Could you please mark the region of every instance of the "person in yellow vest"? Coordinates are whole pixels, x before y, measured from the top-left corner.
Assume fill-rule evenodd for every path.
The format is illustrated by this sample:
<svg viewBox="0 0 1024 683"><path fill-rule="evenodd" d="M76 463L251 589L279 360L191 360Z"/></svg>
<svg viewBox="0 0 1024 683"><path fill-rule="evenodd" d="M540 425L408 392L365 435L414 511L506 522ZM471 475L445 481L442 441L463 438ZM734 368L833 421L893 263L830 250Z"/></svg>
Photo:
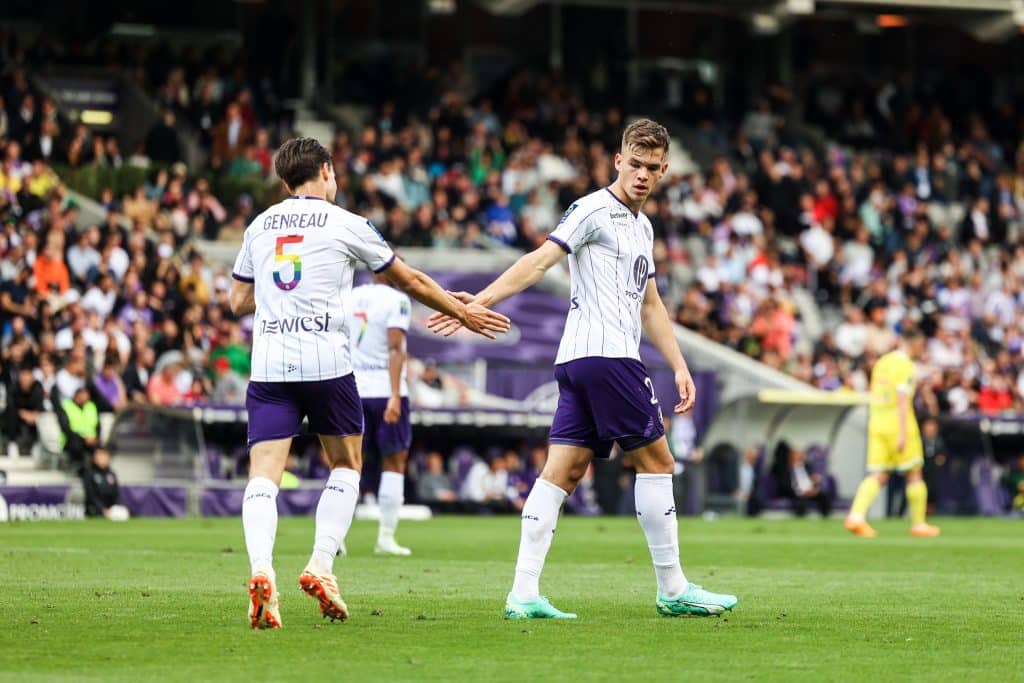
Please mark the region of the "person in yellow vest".
<svg viewBox="0 0 1024 683"><path fill-rule="evenodd" d="M73 464L82 465L90 461L93 451L99 446L99 420L97 406L90 398L89 389L80 386L75 392L72 398L66 398L61 401L61 407L66 419L66 424L62 424L62 447Z"/></svg>
<svg viewBox="0 0 1024 683"><path fill-rule="evenodd" d="M926 356L925 338L919 330L905 332L897 349L881 356L872 370L870 384L870 405L867 454L867 475L858 488L845 523L846 528L856 535L867 538L874 537L877 533L866 521L867 510L889 478L891 471L903 472L906 476L906 494L911 516L911 536L932 537L940 534L939 528L926 523L927 489L921 473L924 461L921 434L914 414L913 403L916 381L916 361L921 362Z"/></svg>

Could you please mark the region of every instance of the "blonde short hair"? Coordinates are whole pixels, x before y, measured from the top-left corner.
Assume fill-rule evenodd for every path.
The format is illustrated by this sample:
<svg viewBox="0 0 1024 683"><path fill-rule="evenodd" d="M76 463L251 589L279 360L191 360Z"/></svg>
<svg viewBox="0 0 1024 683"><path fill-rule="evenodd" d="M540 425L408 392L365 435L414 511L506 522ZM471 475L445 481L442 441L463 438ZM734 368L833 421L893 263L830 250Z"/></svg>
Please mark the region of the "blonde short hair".
<svg viewBox="0 0 1024 683"><path fill-rule="evenodd" d="M661 148L667 155L669 148L669 135L667 129L662 125L650 119L645 118L635 121L627 126L622 137L622 148L626 150L637 148L651 150Z"/></svg>

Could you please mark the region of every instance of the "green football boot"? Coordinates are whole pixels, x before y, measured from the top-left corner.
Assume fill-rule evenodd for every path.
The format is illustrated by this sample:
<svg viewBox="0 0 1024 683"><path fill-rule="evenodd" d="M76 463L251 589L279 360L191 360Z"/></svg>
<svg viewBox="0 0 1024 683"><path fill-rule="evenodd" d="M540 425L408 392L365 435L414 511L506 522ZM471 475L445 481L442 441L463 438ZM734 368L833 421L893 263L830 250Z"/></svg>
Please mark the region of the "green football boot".
<svg viewBox="0 0 1024 683"><path fill-rule="evenodd" d="M718 616L727 610L731 610L739 602L735 596L726 594L718 594L707 591L697 584L689 583L687 589L677 597L673 599L666 598L659 593L657 597L656 608L659 614L669 617L688 616Z"/></svg>
<svg viewBox="0 0 1024 683"><path fill-rule="evenodd" d="M507 597L504 613L505 619L576 619L577 615L573 613L565 613L552 606L546 597L540 596L532 600L520 601L510 592Z"/></svg>

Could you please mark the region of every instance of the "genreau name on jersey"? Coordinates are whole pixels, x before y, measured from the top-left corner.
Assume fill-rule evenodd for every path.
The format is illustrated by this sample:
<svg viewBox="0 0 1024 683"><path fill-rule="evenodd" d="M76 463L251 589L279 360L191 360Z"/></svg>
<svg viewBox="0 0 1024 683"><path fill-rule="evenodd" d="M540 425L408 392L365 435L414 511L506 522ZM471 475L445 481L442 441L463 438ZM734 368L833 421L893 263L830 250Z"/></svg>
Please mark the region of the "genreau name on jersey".
<svg viewBox="0 0 1024 683"><path fill-rule="evenodd" d="M267 209L247 227L233 270L233 278L254 284L256 311L254 315L251 380L268 382L317 381L344 376L351 372L347 308L356 264L360 262L378 273L394 260L394 253L368 220L321 199L304 197L291 197Z"/></svg>

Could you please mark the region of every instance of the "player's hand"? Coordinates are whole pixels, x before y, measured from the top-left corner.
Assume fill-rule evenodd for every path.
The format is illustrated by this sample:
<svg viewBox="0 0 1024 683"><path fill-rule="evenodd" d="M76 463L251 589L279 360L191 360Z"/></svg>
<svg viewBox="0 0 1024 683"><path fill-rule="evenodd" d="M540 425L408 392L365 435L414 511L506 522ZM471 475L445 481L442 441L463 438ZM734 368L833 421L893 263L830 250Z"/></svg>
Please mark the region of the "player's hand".
<svg viewBox="0 0 1024 683"><path fill-rule="evenodd" d="M674 377L680 399L679 403L674 407L675 414L684 414L690 411L694 407L696 396L696 389L691 375L688 369L685 368L676 372Z"/></svg>
<svg viewBox="0 0 1024 683"><path fill-rule="evenodd" d="M440 334L446 337L450 336L462 327L462 323L458 320L446 314L439 312L435 312L428 318L427 327L436 334ZM471 303L475 296L465 291L456 291L447 290L448 294L462 303L467 304Z"/></svg>
<svg viewBox="0 0 1024 683"><path fill-rule="evenodd" d="M390 396L387 402L383 418L385 423L390 424L395 424L398 422L401 415L401 399L397 396Z"/></svg>
<svg viewBox="0 0 1024 683"><path fill-rule="evenodd" d="M904 452L906 445L906 435L900 435L897 440L896 447L896 451L901 454Z"/></svg>
<svg viewBox="0 0 1024 683"><path fill-rule="evenodd" d="M477 303L467 303L465 307L461 324L468 329L490 339L496 339L494 332L507 332L510 328L510 319Z"/></svg>

